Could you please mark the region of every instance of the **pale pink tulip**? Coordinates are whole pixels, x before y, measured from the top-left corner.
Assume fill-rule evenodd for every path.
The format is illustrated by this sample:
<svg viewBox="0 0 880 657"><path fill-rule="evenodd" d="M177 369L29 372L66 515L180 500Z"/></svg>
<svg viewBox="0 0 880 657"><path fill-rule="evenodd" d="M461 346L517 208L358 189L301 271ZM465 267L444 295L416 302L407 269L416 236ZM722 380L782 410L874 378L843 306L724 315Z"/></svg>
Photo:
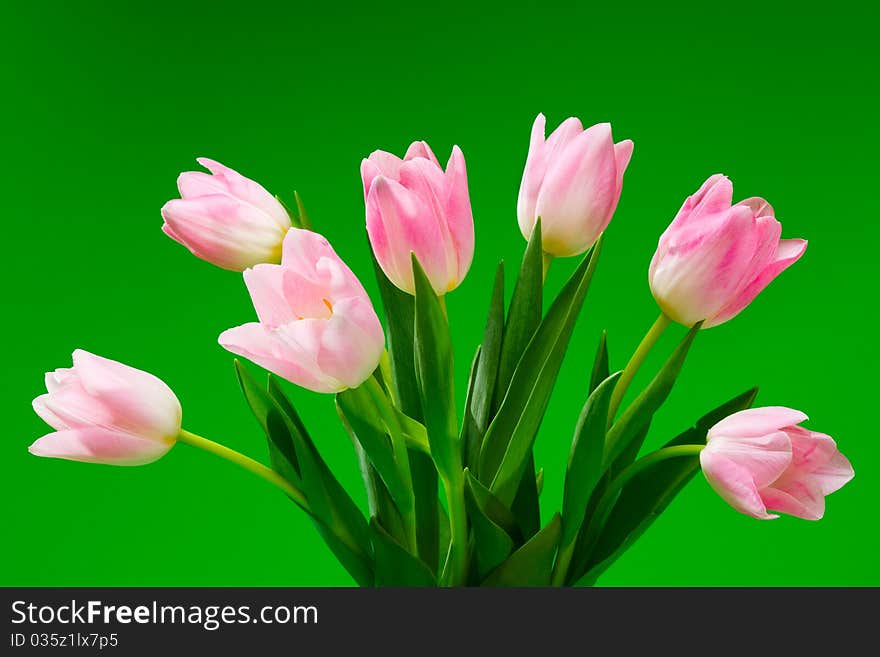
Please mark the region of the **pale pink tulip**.
<svg viewBox="0 0 880 657"><path fill-rule="evenodd" d="M697 193L687 199L671 224L662 235L649 269L649 281L653 295L662 310L669 318L686 326L705 320L704 328L718 325L736 316L777 276L801 257L808 243L801 239L780 240L782 226L775 218L773 209L764 199L753 197L732 205L733 187L728 177L718 174L709 178Z"/></svg>
<svg viewBox="0 0 880 657"><path fill-rule="evenodd" d="M837 449L835 441L827 435L808 430L798 425L807 419L806 415L798 411L782 407L763 407L738 412L717 423L708 432L707 445L700 454L702 469L707 480L723 499L740 512L761 519L778 518L772 511L817 521L824 515L826 496L836 491L853 478L854 472L850 463Z"/></svg>
<svg viewBox="0 0 880 657"><path fill-rule="evenodd" d="M373 373L384 350L384 333L370 300L357 278L321 234L292 227L285 238L281 265L260 264L244 272L244 278L259 320L225 331L218 340L225 349L249 359L293 383L317 392L331 393L358 386Z"/></svg>
<svg viewBox="0 0 880 657"><path fill-rule="evenodd" d="M374 254L384 273L395 286L411 294L415 293L411 254L415 254L437 294L445 294L458 286L466 275L472 260L474 248L474 229L463 154L457 146L453 147L445 172L427 144L422 141L412 143L402 160L392 154L378 150L362 161L361 172L365 198L367 231Z"/></svg>
<svg viewBox="0 0 880 657"><path fill-rule="evenodd" d="M568 118L545 140L545 116L539 113L533 125L529 150L518 198L517 213L520 230L526 239L530 238L537 220L541 219L542 244L544 252L556 256L573 256L584 252L596 241L612 219L622 191L623 177L633 150L633 141L627 140L614 144L610 123L597 124L585 130L578 118Z"/></svg>
<svg viewBox="0 0 880 657"><path fill-rule="evenodd" d="M173 446L181 426L181 405L167 385L153 375L82 350L73 352L73 368L60 368L45 375L47 392L33 400L33 408L39 416L57 430L34 441L29 450L33 455L87 462L120 465L140 465L157 460Z"/></svg>
<svg viewBox="0 0 880 657"><path fill-rule="evenodd" d="M290 217L280 202L259 184L210 159L200 157L197 162L211 171L212 175L200 172L183 172L177 182L181 198L168 201L160 211L164 220L163 231L174 240L184 245L196 256L225 269L239 271L260 263L279 262L283 238L291 224Z"/></svg>

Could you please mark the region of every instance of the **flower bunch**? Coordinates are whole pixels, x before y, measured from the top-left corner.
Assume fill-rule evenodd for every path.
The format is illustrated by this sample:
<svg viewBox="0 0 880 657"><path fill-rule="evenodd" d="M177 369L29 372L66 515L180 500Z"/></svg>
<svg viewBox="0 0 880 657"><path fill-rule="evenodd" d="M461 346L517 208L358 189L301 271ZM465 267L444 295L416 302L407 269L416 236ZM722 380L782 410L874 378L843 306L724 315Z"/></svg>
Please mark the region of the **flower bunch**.
<svg viewBox="0 0 880 657"><path fill-rule="evenodd" d="M234 361L243 394L266 437L270 458L268 466L181 427L181 405L172 391L153 375L77 349L72 366L46 374L47 393L34 399L34 410L55 430L32 444L32 454L95 463L138 465L158 460L179 441L234 462L276 486L308 514L331 551L362 586L514 586L591 584L641 535L700 468L711 487L736 510L762 520L785 514L815 520L824 516L825 497L851 480L854 471L830 436L804 428L805 414L785 407L751 408L758 390L751 389L712 409L676 437L646 450L652 420L670 394L698 332L735 318L774 278L804 255L806 241L781 238L782 228L771 205L759 197L734 203L731 180L713 174L683 205L661 237L648 270L649 285L661 313L621 371L613 371L603 333L579 415L572 415L573 433L560 512L545 520L538 511L544 471L536 468L533 447L598 263L604 234L615 213L634 146L631 140L614 141L609 123L588 127L569 117L546 138L544 115L534 123L516 209L519 227L527 242L511 298L505 296L505 268L500 263L490 294L484 333L472 361L467 391L455 390L452 333L444 300L466 277L474 254L474 228L464 155L456 145L444 169L426 142L415 141L402 158L377 149L361 165L367 229L384 310L384 328L361 281L313 227L298 195L289 207L255 182L212 160L198 160L212 173L187 172L178 177L180 197L163 206L164 231L202 260L242 273L258 319L224 331L218 338L223 347L271 372L262 383L240 361ZM334 398L339 415L352 441L367 492L368 514L364 514L333 473L277 378ZM639 395L626 395L648 353L673 322L688 330ZM554 257L579 257L577 267L544 311L544 283Z"/></svg>

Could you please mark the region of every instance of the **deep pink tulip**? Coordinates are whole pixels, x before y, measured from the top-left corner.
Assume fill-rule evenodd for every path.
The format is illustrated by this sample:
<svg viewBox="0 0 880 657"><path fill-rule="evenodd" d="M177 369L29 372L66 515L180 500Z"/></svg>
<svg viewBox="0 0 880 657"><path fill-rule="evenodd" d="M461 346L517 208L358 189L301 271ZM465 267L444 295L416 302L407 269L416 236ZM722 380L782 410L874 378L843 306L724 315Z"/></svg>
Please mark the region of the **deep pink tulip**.
<svg viewBox="0 0 880 657"><path fill-rule="evenodd" d="M56 430L34 442L28 450L34 455L87 462L120 465L140 465L157 460L173 446L181 426L181 407L179 401L166 384L151 374L82 350L73 352L73 368L60 368L45 375L47 392L33 400L33 408L39 416Z"/></svg>
<svg viewBox="0 0 880 657"><path fill-rule="evenodd" d="M290 217L280 202L259 184L210 159L200 157L197 162L211 171L212 175L200 172L183 172L177 182L181 198L168 201L160 211L164 220L163 231L174 240L184 245L196 256L225 269L240 271L260 263L279 262L283 238L291 224Z"/></svg>
<svg viewBox="0 0 880 657"><path fill-rule="evenodd" d="M854 472L850 463L837 449L835 441L829 436L797 426L808 418L802 412L782 407L766 407L745 410L734 414L714 425L708 433L707 445L700 454L702 469L707 480L723 499L740 512L761 519L778 518L768 510L812 520L822 519L825 508L825 497L839 489L853 478Z"/></svg>
<svg viewBox="0 0 880 657"><path fill-rule="evenodd" d="M317 392L332 393L358 386L373 373L384 350L384 333L370 300L357 278L321 234L292 227L284 239L282 265L260 264L244 272L244 279L260 321L226 330L219 338L220 344L229 351L249 359L293 383Z"/></svg>
<svg viewBox="0 0 880 657"><path fill-rule="evenodd" d="M695 194L686 200L671 224L662 235L649 269L649 281L653 295L664 313L673 320L688 327L705 319L704 329L720 324L736 316L777 276L801 257L808 243L801 239L780 240L782 226L775 218L773 209L767 201L756 197L743 200L732 206L733 186L728 177L718 174L709 178Z"/></svg>
<svg viewBox="0 0 880 657"><path fill-rule="evenodd" d="M545 140L545 117L540 113L533 124L529 151L517 202L518 221L523 237L529 239L539 216L541 220L543 251L556 256L573 256L584 252L595 242L611 221L622 191L623 177L633 150L633 141L613 142L611 125L607 123L597 124L585 130L578 118L568 118Z"/></svg>
<svg viewBox="0 0 880 657"><path fill-rule="evenodd" d="M457 287L468 272L474 252L474 230L464 157L460 149L454 145L445 172L427 144L421 141L412 143L402 160L392 154L378 150L362 161L361 170L365 198L367 231L374 254L385 275L399 288L411 294L414 290L411 254L415 254L426 273L436 293L442 295Z"/></svg>

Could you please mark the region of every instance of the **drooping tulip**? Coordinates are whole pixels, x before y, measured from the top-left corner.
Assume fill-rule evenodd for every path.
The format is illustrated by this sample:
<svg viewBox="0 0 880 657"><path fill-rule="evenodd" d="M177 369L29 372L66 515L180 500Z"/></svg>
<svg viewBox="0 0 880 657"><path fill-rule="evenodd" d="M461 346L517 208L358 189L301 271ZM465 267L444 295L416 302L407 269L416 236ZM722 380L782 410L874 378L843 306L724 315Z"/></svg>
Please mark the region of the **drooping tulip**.
<svg viewBox="0 0 880 657"><path fill-rule="evenodd" d="M808 418L802 412L783 407L765 407L745 410L734 414L717 423L708 432L707 445L700 454L701 466L706 478L715 491L736 510L759 519L769 519L779 517L773 511L812 520L822 519L825 509L825 497L839 489L854 477L854 472L850 462L838 451L835 441L829 436L798 426Z"/></svg>
<svg viewBox="0 0 880 657"><path fill-rule="evenodd" d="M402 160L389 153L378 150L362 161L361 172L365 198L367 231L373 252L382 270L393 284L411 294L415 293L411 254L416 255L436 293L441 295L456 288L468 272L474 252L474 229L464 156L458 147L454 146L445 171L427 144L421 141L412 143Z"/></svg>
<svg viewBox="0 0 880 657"><path fill-rule="evenodd" d="M198 158L198 163L210 170L212 175L201 172L183 172L177 182L181 198L168 201L160 211L164 220L163 230L168 236L185 246L195 255L224 269L240 271L260 263L277 263L280 259L283 239L291 224L290 217L281 203L260 185L215 161L205 158Z"/></svg>
<svg viewBox="0 0 880 657"><path fill-rule="evenodd" d="M370 300L360 282L323 236L307 230L291 228L284 241L281 265L261 264L244 271L244 278L259 320L223 332L218 340L225 349L247 358L295 384L317 392L332 393L358 386L373 373L384 350L384 332Z"/></svg>
<svg viewBox="0 0 880 657"><path fill-rule="evenodd" d="M47 394L40 395L32 402L35 412L57 431L37 439L28 449L33 455L87 462L120 465L141 465L157 460L173 446L181 428L181 407L177 398L164 382L150 374L115 361L80 350L73 352L73 368L61 368L46 374Z"/></svg>
<svg viewBox="0 0 880 657"><path fill-rule="evenodd" d="M652 292L662 310L669 318L686 326L705 320L703 328L718 325L736 316L777 276L801 257L808 243L801 239L780 240L782 226L775 218L773 208L763 199L755 197L732 204L733 186L728 177L718 174L709 178L697 192L686 200L671 224L662 235L649 269L649 281Z"/></svg>
<svg viewBox="0 0 880 657"><path fill-rule="evenodd" d="M545 117L540 113L533 124L529 150L518 198L517 209L518 222L523 235L528 241L539 216L541 220L542 244L544 252L556 256L573 256L584 252L596 241L612 219L622 191L623 177L633 151L633 141L627 140L614 144L610 123L597 124L585 130L578 118L568 118L545 140Z"/></svg>

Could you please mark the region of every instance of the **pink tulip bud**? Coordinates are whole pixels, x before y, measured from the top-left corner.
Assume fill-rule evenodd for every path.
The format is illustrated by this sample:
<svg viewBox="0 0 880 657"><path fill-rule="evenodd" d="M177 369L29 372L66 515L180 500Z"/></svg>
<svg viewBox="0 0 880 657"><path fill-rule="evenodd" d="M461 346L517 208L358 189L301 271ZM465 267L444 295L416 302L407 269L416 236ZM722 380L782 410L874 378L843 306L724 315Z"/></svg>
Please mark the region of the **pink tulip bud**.
<svg viewBox="0 0 880 657"><path fill-rule="evenodd" d="M708 433L707 445L700 454L703 472L711 487L737 511L761 519L778 518L768 510L812 520L822 519L825 508L825 497L839 489L853 478L854 472L850 462L838 451L834 440L827 435L807 430L797 425L807 419L806 415L798 411L782 407L765 407L745 410L734 414L714 425Z"/></svg>
<svg viewBox="0 0 880 657"><path fill-rule="evenodd" d="M58 369L47 374L45 379L48 392L34 399L33 408L39 416L57 430L34 441L29 450L33 455L87 462L120 465L141 465L157 460L173 446L181 426L181 407L179 401L166 384L151 374L82 350L73 352L73 367Z"/></svg>
<svg viewBox="0 0 880 657"><path fill-rule="evenodd" d="M517 212L520 229L525 238L529 239L539 216L541 221L543 251L556 256L573 256L584 252L596 241L612 219L622 190L623 177L633 151L633 142L629 140L613 143L611 124L597 124L585 130L577 118L566 119L545 141L545 116L539 113L533 125L529 150L518 198Z"/></svg>
<svg viewBox="0 0 880 657"><path fill-rule="evenodd" d="M321 235L304 229L291 228L284 240L282 265L259 264L243 273L259 321L223 331L218 340L225 349L247 358L293 383L317 392L332 393L358 386L373 373L384 350L384 333L370 300L357 278Z"/></svg>
<svg viewBox="0 0 880 657"><path fill-rule="evenodd" d="M775 219L773 208L762 198L749 198L732 206L733 189L731 181L720 173L709 178L697 193L687 199L673 221L661 237L649 270L649 282L656 301L668 317L686 326L705 320L704 328L718 325L736 316L777 276L801 257L808 243L801 239L780 240L782 225Z"/></svg>
<svg viewBox="0 0 880 657"><path fill-rule="evenodd" d="M474 229L463 154L457 146L453 147L445 172L426 142L413 142L403 160L389 153L377 150L362 162L361 171L365 197L367 231L375 257L386 276L400 289L413 295L414 287L411 253L416 255L437 294L444 294L456 288L466 275L471 263L474 249Z"/></svg>
<svg viewBox="0 0 880 657"><path fill-rule="evenodd" d="M279 201L257 183L210 159L200 157L197 162L211 171L213 175L200 172L183 172L177 182L181 198L168 201L160 211L164 220L163 231L171 238L187 247L194 255L225 269L239 271L260 263L279 262L283 238L291 224L290 217Z"/></svg>

